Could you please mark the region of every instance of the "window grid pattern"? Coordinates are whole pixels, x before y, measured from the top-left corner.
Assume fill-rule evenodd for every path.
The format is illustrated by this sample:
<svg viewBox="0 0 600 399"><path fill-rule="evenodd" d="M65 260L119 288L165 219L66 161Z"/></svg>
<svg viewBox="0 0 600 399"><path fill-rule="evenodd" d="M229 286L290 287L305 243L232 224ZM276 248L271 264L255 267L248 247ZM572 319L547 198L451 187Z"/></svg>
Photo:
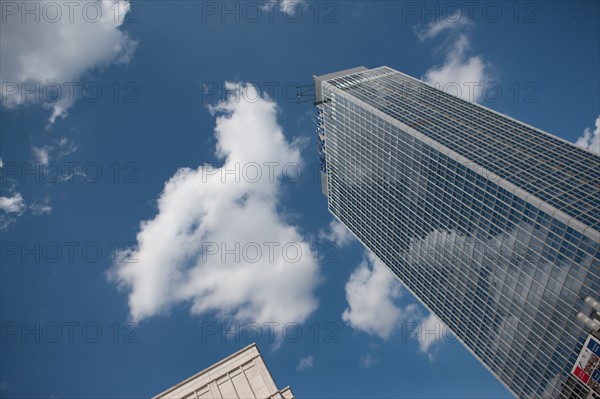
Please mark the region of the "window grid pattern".
<svg viewBox="0 0 600 399"><path fill-rule="evenodd" d="M436 89L420 81L385 67L383 67L331 80L327 82L364 101L408 126L412 127L428 137L466 157L471 161L539 198L596 230L600 230L600 157L558 138Z"/></svg>
<svg viewBox="0 0 600 399"><path fill-rule="evenodd" d="M380 101L394 102L396 89L390 86L377 86L378 81L402 75L387 68L378 69L335 79L336 86L346 92L333 91L328 81L322 84L323 96L329 100L321 105L326 154L329 209L415 293L513 393L520 397L540 397L558 388L552 381L565 380L587 335L576 318L577 311L585 307L581 298L600 292L599 243L513 194L466 166L454 160L355 103L353 88L360 84L365 93L376 93L371 98L361 92L362 100L383 111ZM433 138L413 118L411 122L405 118L402 122ZM407 99L394 112L403 114ZM467 153L455 147L457 152L470 159Z"/></svg>

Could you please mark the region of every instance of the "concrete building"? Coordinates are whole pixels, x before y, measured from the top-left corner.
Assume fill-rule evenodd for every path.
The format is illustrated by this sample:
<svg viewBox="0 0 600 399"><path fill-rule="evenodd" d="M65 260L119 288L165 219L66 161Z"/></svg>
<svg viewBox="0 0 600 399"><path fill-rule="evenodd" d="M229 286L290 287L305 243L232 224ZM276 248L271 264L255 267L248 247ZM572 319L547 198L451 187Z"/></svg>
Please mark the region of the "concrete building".
<svg viewBox="0 0 600 399"><path fill-rule="evenodd" d="M482 106L458 98L388 67L358 68L315 77L322 188L328 199L328 209L420 299L515 396L525 398L600 398L600 361L595 351L600 347L590 338L599 328L597 309L600 289L600 156L554 136Z"/></svg>
<svg viewBox="0 0 600 399"><path fill-rule="evenodd" d="M280 390L276 386L255 344L251 344L217 363L157 395L153 399L238 399L294 399L293 394L289 386Z"/></svg>

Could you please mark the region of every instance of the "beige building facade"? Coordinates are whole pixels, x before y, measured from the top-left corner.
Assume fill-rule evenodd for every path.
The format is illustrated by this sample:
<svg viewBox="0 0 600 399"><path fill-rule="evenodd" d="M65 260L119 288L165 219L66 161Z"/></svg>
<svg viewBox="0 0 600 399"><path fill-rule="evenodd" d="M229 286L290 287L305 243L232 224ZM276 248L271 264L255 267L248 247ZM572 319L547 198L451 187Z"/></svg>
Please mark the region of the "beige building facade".
<svg viewBox="0 0 600 399"><path fill-rule="evenodd" d="M276 386L256 345L252 344L161 393L152 399L269 399L295 399L289 386L280 390Z"/></svg>

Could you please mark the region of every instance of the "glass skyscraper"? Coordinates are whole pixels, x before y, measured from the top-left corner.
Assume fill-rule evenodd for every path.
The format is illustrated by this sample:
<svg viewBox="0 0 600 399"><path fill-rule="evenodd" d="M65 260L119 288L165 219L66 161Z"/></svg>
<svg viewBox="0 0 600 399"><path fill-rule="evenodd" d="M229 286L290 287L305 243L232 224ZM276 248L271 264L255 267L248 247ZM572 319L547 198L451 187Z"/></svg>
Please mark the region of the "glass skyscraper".
<svg viewBox="0 0 600 399"><path fill-rule="evenodd" d="M452 96L388 67L369 69L363 67L315 77L323 191L327 195L329 210L411 290L514 395L521 397L594 397L599 391L593 375L585 384L571 372L589 335L598 334L597 310L591 305L600 295L600 156L484 107Z"/></svg>

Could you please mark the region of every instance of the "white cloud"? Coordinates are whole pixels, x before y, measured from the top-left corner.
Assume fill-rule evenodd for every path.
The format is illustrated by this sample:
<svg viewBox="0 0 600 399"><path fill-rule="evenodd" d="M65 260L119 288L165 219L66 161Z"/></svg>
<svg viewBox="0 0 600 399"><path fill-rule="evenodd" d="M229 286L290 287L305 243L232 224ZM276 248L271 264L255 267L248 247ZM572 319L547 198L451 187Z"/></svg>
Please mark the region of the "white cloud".
<svg viewBox="0 0 600 399"><path fill-rule="evenodd" d="M490 64L485 62L482 56L469 56L470 46L469 36L463 32L472 26L472 20L458 12L453 15L425 25L419 25L415 27L415 32L420 42L435 38L443 32L448 32L447 37L444 41L441 48L445 49L445 59L443 65L430 68L421 79L439 89L468 101L477 102L481 100L483 88L493 80Z"/></svg>
<svg viewBox="0 0 600 399"><path fill-rule="evenodd" d="M470 40L466 34L460 34L447 51L446 57L443 65L439 67L432 67L427 71L422 79L431 85L444 91L450 94L456 95L467 101L480 101L484 87L493 80L489 65L486 64L481 56L466 56L470 48Z"/></svg>
<svg viewBox="0 0 600 399"><path fill-rule="evenodd" d="M63 137L53 140L54 146L50 145L32 146L32 152L36 162L43 165L47 165L50 161L52 154L52 159L59 159L63 157L71 154L77 151L78 149L77 145L71 140L63 136Z"/></svg>
<svg viewBox="0 0 600 399"><path fill-rule="evenodd" d="M16 218L8 216L9 215L4 214L0 214L0 231L4 231L8 229L9 226L15 222L16 222Z"/></svg>
<svg viewBox="0 0 600 399"><path fill-rule="evenodd" d="M77 151L78 149L77 145L71 140L63 136L57 142L59 151L58 158L69 155Z"/></svg>
<svg viewBox="0 0 600 399"><path fill-rule="evenodd" d="M275 1L271 0L265 2L261 8L266 11L270 11L274 6L279 5L281 12L287 15L293 20L302 15L303 9L305 9L307 4L307 0L277 0Z"/></svg>
<svg viewBox="0 0 600 399"><path fill-rule="evenodd" d="M454 30L461 29L473 23L459 12L458 12L451 16L442 18L436 21L432 21L426 25L418 25L414 27L415 32L421 42L422 42L428 39L433 39L441 33L447 30Z"/></svg>
<svg viewBox="0 0 600 399"><path fill-rule="evenodd" d="M56 2L51 3L37 2L31 7L38 7L38 22L35 15L22 15L26 3L14 3L14 9L2 13L5 20L0 26L0 45L2 49L2 57L0 62L2 105L9 107L13 107L28 103L36 103L51 109L50 124L58 117L66 117L68 109L76 99L78 91L77 87L65 85L76 81L89 69L122 63L128 63L132 56L137 43L119 28L123 24L129 5L129 1L93 0L84 4L74 2L71 9L66 3ZM23 87L38 93L25 95ZM55 90L58 86L61 90L59 96Z"/></svg>
<svg viewBox="0 0 600 399"><path fill-rule="evenodd" d="M378 358L377 360L372 354L368 353L360 356L360 367L367 369L371 367L378 362Z"/></svg>
<svg viewBox="0 0 600 399"><path fill-rule="evenodd" d="M0 197L0 209L6 213L10 214L11 213L17 214L18 216L22 215L26 208L25 202L22 197L21 193L17 193L10 197Z"/></svg>
<svg viewBox="0 0 600 399"><path fill-rule="evenodd" d="M48 164L49 160L49 152L52 148L53 147L45 146L41 147L37 147L33 146L32 151L34 155L37 162L43 165L44 165Z"/></svg>
<svg viewBox="0 0 600 399"><path fill-rule="evenodd" d="M397 299L402 295L402 286L389 269L371 253L369 252L366 259L360 264L352 274L346 286L346 294L349 308L344 311L342 318L354 329L387 339L395 332L402 328L419 343L419 351L427 355L430 361L434 361L434 354L435 344L445 342L452 336L450 331L433 313L424 318L416 303L402 307L396 304ZM361 366L369 368L375 361L369 353L361 359Z"/></svg>
<svg viewBox="0 0 600 399"><path fill-rule="evenodd" d="M311 354L309 356L301 358L296 368L298 371L302 371L308 369L312 369L314 366L314 358Z"/></svg>
<svg viewBox="0 0 600 399"><path fill-rule="evenodd" d="M295 15L296 11L297 13L299 7L304 7L306 4L306 0L281 0L280 3L280 7L283 12L285 12L290 15Z"/></svg>
<svg viewBox="0 0 600 399"><path fill-rule="evenodd" d="M0 159L0 168L4 167L3 166L3 162L1 158Z"/></svg>
<svg viewBox="0 0 600 399"><path fill-rule="evenodd" d="M595 128L593 132L588 128L585 129L583 135L577 140L575 144L596 154L600 156L600 116L598 116L595 122Z"/></svg>
<svg viewBox="0 0 600 399"><path fill-rule="evenodd" d="M37 203L37 202L30 205L29 208L34 215L51 214L53 210L52 206L49 205L49 200L47 199L41 203Z"/></svg>
<svg viewBox="0 0 600 399"><path fill-rule="evenodd" d="M322 240L333 242L339 247L342 247L352 242L354 237L347 227L336 219L333 219L330 223L328 227L328 231L323 230L319 232L319 238Z"/></svg>
<svg viewBox="0 0 600 399"><path fill-rule="evenodd" d="M212 312L223 318L231 316L241 321L268 322L303 322L318 306L313 291L319 280L319 270L309 246L296 227L287 223L277 211L281 187L281 174L284 166L301 162L300 151L287 141L276 119L277 105L263 98L253 102L237 101L234 95L210 109L216 116L216 155L224 161L220 169L202 165L196 169L182 168L167 182L158 200L158 214L153 219L142 222L137 238L138 250L133 256L137 263L118 259L110 276L129 292L129 307L132 320L137 320L168 312L173 305L183 302L190 303L193 315ZM239 171L250 165L259 165L260 176L254 172L256 168L248 170L245 178ZM235 250L237 244L238 260L224 250ZM258 251L256 247L263 248L259 261L253 261ZM243 247L251 248L249 255L244 255ZM297 256L295 249L301 249L301 256ZM255 90L251 85L246 90Z"/></svg>
<svg viewBox="0 0 600 399"><path fill-rule="evenodd" d="M347 300L349 307L342 313L342 319L353 328L382 338L387 339L398 326L400 321L412 316L415 307L410 306L403 309L394 303L402 294L402 288L399 282L388 268L372 254L368 253L365 260L353 271L345 287Z"/></svg>
<svg viewBox="0 0 600 399"><path fill-rule="evenodd" d="M430 361L433 361L434 355L432 351L434 344L438 344L450 336L451 332L439 318L432 313L428 316L421 320L417 329L414 334L414 337L419 341L419 350L423 353L427 354Z"/></svg>
<svg viewBox="0 0 600 399"><path fill-rule="evenodd" d="M53 209L49 204L48 198L41 203L34 203L28 206L20 193L16 192L10 196L4 196L0 197L0 209L2 212L0 215L0 230L3 231L16 222L17 218L21 216L29 209L33 215L52 214Z"/></svg>

